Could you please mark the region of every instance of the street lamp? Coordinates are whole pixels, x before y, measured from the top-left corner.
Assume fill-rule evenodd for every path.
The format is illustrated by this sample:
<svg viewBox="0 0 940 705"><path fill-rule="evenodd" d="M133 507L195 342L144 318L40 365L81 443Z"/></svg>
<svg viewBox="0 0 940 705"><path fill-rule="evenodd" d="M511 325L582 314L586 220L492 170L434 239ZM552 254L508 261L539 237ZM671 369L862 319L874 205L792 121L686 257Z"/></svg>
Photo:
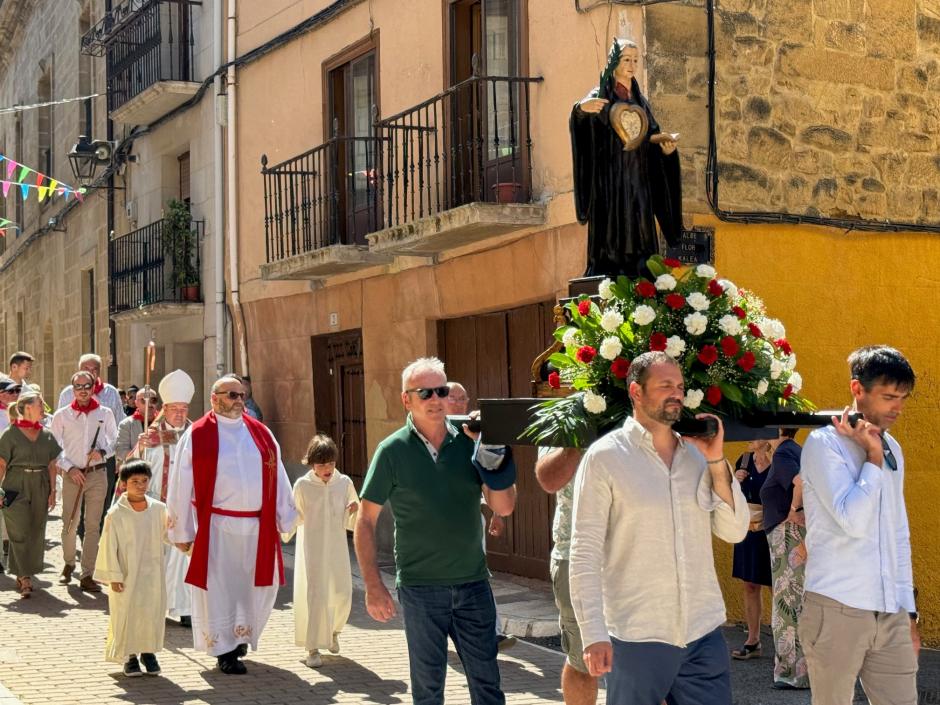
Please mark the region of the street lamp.
<svg viewBox="0 0 940 705"><path fill-rule="evenodd" d="M81 135L78 141L67 155L69 159L71 168L74 176L83 186L87 186L93 182L99 166L111 164L114 149L112 143L104 140L96 140L92 141L85 135Z"/></svg>

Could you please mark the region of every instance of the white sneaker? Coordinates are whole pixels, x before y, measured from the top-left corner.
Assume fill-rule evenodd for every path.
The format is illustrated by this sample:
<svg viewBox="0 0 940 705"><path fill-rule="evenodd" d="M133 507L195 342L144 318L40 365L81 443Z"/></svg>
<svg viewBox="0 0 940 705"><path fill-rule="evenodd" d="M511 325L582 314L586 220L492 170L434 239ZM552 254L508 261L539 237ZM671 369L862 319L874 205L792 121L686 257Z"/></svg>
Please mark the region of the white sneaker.
<svg viewBox="0 0 940 705"><path fill-rule="evenodd" d="M338 633L334 633L331 646L329 647L329 651L333 654L337 654L340 652L340 648L338 638Z"/></svg>
<svg viewBox="0 0 940 705"><path fill-rule="evenodd" d="M317 650L310 651L308 656L305 660L305 665L311 668L316 668L322 666L322 660L320 655Z"/></svg>

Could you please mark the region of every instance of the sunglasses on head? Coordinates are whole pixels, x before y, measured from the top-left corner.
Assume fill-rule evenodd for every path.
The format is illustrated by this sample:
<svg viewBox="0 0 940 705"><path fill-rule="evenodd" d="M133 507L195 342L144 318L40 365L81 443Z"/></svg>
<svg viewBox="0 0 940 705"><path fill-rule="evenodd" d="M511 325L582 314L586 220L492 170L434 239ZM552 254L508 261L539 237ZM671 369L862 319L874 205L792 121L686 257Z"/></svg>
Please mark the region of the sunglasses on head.
<svg viewBox="0 0 940 705"><path fill-rule="evenodd" d="M90 383L83 384L72 384L73 389L78 391L85 390L90 390L94 388L94 384Z"/></svg>
<svg viewBox="0 0 940 705"><path fill-rule="evenodd" d="M419 388L405 389L406 393L415 393L423 401L430 399L432 395L436 394L440 398L447 398L450 392L450 388L447 385L433 388Z"/></svg>
<svg viewBox="0 0 940 705"><path fill-rule="evenodd" d="M227 396L228 399L233 400L243 400L247 397L245 392L229 391L222 391L217 393L220 396Z"/></svg>

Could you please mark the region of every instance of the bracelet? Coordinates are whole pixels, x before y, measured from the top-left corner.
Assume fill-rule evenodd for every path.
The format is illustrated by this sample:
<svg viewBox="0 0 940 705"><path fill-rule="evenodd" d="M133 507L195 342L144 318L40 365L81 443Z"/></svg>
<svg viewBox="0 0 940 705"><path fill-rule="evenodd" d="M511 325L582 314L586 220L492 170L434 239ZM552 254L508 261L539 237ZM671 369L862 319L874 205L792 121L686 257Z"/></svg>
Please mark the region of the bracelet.
<svg viewBox="0 0 940 705"><path fill-rule="evenodd" d="M724 462L726 462L726 458L725 457L721 457L721 458L713 460L706 460L706 463L710 465L711 464L716 464Z"/></svg>

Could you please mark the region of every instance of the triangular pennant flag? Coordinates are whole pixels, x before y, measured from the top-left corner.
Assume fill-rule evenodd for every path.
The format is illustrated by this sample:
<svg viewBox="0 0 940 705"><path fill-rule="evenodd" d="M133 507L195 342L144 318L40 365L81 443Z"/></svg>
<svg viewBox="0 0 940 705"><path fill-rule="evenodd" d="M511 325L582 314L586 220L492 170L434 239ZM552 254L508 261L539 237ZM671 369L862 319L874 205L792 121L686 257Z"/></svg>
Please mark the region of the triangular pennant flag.
<svg viewBox="0 0 940 705"><path fill-rule="evenodd" d="M29 173L32 171L29 167L21 165L20 171L18 176L17 181L21 183L24 182Z"/></svg>
<svg viewBox="0 0 940 705"><path fill-rule="evenodd" d="M84 189L80 189L82 190L76 191L74 193L79 202L82 203L84 202L84 194L83 196Z"/></svg>
<svg viewBox="0 0 940 705"><path fill-rule="evenodd" d="M39 186L37 189L38 200L40 203L44 201L46 197L48 189L45 187Z"/></svg>
<svg viewBox="0 0 940 705"><path fill-rule="evenodd" d="M63 190L61 191L65 198L65 201L68 202L70 194L73 192L66 188L62 189Z"/></svg>
<svg viewBox="0 0 940 705"><path fill-rule="evenodd" d="M2 162L6 157L4 155L0 155L0 162Z"/></svg>
<svg viewBox="0 0 940 705"><path fill-rule="evenodd" d="M27 184L19 184L21 191L22 198L24 201L27 199L29 190L29 185Z"/></svg>
<svg viewBox="0 0 940 705"><path fill-rule="evenodd" d="M2 187L3 197L7 197L10 187L12 182L5 180L2 183Z"/></svg>
<svg viewBox="0 0 940 705"><path fill-rule="evenodd" d="M42 186L46 178L44 174L40 173L37 172L37 176L36 183L37 186Z"/></svg>
<svg viewBox="0 0 940 705"><path fill-rule="evenodd" d="M12 221L10 221L4 218L0 218L0 228L4 227Z"/></svg>
<svg viewBox="0 0 940 705"><path fill-rule="evenodd" d="M48 187L49 189L49 195L50 199L55 196L57 191L58 183L55 179L51 179Z"/></svg>
<svg viewBox="0 0 940 705"><path fill-rule="evenodd" d="M14 160L7 160L7 167L6 171L8 180L11 180L17 164Z"/></svg>

